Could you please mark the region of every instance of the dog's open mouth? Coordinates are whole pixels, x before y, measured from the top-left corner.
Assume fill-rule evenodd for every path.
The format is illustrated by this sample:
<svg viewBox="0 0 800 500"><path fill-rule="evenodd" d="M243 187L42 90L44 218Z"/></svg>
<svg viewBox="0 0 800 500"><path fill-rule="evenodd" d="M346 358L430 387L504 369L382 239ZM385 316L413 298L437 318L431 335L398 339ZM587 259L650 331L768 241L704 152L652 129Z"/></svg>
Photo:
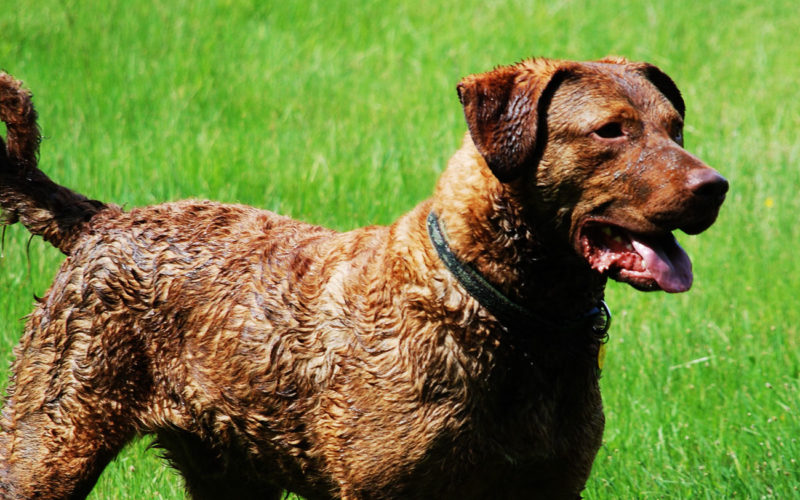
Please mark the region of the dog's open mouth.
<svg viewBox="0 0 800 500"><path fill-rule="evenodd" d="M626 282L641 290L661 290L672 293L685 292L691 287L693 279L691 260L669 231L656 236L638 234L615 225L600 223L589 223L582 228L579 238L580 251L593 269L616 280Z"/></svg>

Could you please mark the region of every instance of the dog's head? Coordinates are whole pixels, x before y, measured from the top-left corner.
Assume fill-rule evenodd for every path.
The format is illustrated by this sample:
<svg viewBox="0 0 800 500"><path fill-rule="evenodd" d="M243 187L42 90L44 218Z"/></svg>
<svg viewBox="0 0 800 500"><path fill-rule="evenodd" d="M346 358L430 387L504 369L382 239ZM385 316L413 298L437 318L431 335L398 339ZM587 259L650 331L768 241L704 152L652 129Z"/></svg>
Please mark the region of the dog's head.
<svg viewBox="0 0 800 500"><path fill-rule="evenodd" d="M594 270L643 290L687 291L692 283L691 261L671 233L678 228L689 234L701 233L714 222L729 186L726 179L682 148L685 107L679 90L668 76L651 64L629 62L621 58L608 58L586 63L536 59L463 79L457 87L473 142L498 180L517 187L534 218L554 226L556 236L567 242Z"/></svg>

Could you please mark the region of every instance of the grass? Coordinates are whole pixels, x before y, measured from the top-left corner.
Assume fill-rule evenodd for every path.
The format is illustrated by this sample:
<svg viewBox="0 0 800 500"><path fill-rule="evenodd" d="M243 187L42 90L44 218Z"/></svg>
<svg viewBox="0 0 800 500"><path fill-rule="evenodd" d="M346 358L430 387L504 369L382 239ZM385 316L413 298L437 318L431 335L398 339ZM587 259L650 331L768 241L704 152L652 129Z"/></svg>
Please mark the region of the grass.
<svg viewBox="0 0 800 500"><path fill-rule="evenodd" d="M677 81L688 103L687 146L730 178L732 190L717 224L704 236L680 238L695 262L696 286L685 295L641 294L624 285L610 284L607 297L615 316L603 380L608 428L584 497L591 498L800 498L800 345L798 230L800 167L800 102L797 98L800 20L793 1L668 2L475 0L429 2L312 0L301 2L210 0L159 2L21 0L0 11L0 65L33 88L43 130L42 166L55 180L93 197L133 206L194 196L252 204L339 229L389 222L427 196L465 129L454 88L459 77L533 55L588 59L614 53L656 63ZM43 294L63 257L38 239L30 242L22 227L7 230L0 262L0 351L2 379L34 296ZM182 498L180 480L140 442L130 447L106 470L91 498Z"/></svg>

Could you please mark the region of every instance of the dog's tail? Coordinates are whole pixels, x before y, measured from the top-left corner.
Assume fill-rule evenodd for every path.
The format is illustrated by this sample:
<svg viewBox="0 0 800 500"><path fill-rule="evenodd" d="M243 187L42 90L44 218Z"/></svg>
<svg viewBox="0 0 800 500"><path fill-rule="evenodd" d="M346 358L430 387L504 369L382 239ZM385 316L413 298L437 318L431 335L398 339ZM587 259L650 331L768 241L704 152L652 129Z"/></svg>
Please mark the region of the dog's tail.
<svg viewBox="0 0 800 500"><path fill-rule="evenodd" d="M6 73L0 72L0 119L6 124L6 142L0 136L0 206L3 212L0 225L12 224L19 221L34 235L40 235L68 256L85 228L85 222L109 205L85 197L53 182L36 165L41 136L36 121L37 115L32 103L30 92L21 87L21 83Z"/></svg>

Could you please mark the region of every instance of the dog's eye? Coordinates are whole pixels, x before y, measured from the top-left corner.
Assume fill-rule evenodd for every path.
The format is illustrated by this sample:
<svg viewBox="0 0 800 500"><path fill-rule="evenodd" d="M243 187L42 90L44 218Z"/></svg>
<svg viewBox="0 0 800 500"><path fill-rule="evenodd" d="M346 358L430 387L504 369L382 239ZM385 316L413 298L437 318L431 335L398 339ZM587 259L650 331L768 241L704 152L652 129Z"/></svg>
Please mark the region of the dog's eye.
<svg viewBox="0 0 800 500"><path fill-rule="evenodd" d="M601 138L606 139L613 139L622 137L625 135L621 123L617 122L610 122L593 131L593 134Z"/></svg>
<svg viewBox="0 0 800 500"><path fill-rule="evenodd" d="M673 134L673 140L680 145L683 146L684 141L683 134L682 130L679 130Z"/></svg>

